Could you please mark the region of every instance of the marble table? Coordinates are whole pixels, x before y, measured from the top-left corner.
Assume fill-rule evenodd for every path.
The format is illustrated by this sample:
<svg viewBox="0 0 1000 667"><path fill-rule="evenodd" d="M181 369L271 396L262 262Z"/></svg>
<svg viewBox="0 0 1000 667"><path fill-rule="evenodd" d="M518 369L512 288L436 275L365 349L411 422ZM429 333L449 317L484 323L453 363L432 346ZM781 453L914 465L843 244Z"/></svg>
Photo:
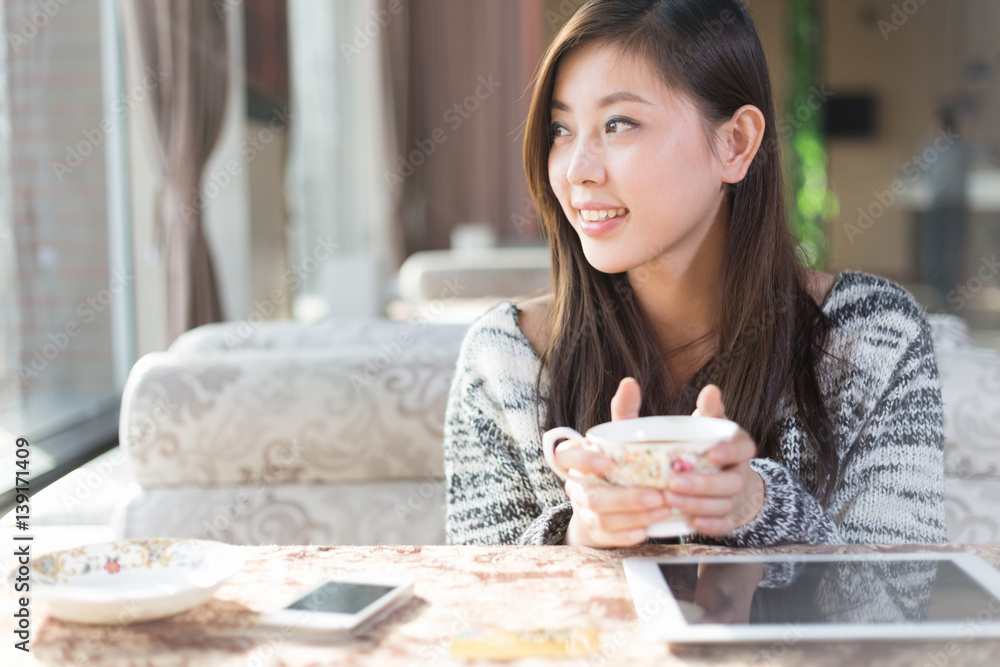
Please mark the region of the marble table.
<svg viewBox="0 0 1000 667"><path fill-rule="evenodd" d="M856 642L809 644L787 641L775 645L679 648L644 641L620 562L625 556L719 554L726 549L690 545L686 546L647 546L624 550L602 550L568 547L475 547L429 546L304 547L272 546L244 547L248 560L244 569L220 588L211 602L170 618L136 625L90 626L61 622L37 611L32 622L32 653L11 655L13 593L4 591L0 631L4 644L0 662L5 665L197 666L352 665L377 667L498 664L452 657L452 638L474 630L597 630L601 650L588 656L560 659L532 657L508 663L514 665L766 665L918 665L952 666L999 664L1000 641L971 639L952 642ZM268 636L251 636L245 631L259 613L329 577L334 571L389 570L415 579L415 598L379 625L346 644L309 644L276 632ZM753 553L782 552L826 553L835 552L962 550L977 554L1000 567L1000 545L976 546L935 545L919 547L794 547Z"/></svg>

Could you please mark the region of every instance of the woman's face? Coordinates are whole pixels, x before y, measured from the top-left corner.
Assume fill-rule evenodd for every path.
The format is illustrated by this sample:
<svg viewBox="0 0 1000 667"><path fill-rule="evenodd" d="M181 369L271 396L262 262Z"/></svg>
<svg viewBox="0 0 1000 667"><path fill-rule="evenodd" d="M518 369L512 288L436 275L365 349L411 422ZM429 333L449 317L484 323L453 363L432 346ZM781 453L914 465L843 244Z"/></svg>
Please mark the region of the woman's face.
<svg viewBox="0 0 1000 667"><path fill-rule="evenodd" d="M589 264L605 273L623 272L662 258L681 272L693 260L719 214L725 196L721 164L708 140L699 112L688 98L671 90L643 59L619 58L610 46L595 44L575 49L563 58L556 73L551 111L553 140L548 161L550 184L574 230L578 233Z"/></svg>

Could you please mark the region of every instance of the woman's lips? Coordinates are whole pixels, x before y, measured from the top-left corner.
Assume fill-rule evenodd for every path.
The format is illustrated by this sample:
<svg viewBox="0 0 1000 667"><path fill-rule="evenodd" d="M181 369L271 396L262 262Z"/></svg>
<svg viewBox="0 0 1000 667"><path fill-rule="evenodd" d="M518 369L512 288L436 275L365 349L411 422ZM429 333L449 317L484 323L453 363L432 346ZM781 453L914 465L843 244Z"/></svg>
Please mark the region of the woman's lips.
<svg viewBox="0 0 1000 667"><path fill-rule="evenodd" d="M630 211L626 211L623 215L618 216L599 221L592 221L584 220L581 214L578 213L581 231L589 237L597 237L605 235L611 232L623 223L630 214Z"/></svg>

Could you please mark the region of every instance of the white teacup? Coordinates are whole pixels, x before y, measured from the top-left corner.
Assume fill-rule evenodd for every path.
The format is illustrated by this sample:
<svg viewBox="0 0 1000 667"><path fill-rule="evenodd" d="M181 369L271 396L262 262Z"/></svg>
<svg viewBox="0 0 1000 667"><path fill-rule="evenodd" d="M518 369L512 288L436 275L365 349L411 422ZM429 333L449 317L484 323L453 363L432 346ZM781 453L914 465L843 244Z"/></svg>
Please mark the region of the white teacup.
<svg viewBox="0 0 1000 667"><path fill-rule="evenodd" d="M625 486L640 486L665 489L673 475L678 472L718 472L717 468L704 455L712 446L735 436L739 428L736 423L725 419L691 416L652 416L603 423L590 428L585 436L570 427L558 427L545 432L542 441L545 459L550 468L563 480L572 479L586 483ZM602 477L593 475L573 474L557 465L554 456L555 444L564 439L573 439L589 450L601 453L612 461L612 469ZM671 517L649 525L646 533L651 537L676 537L693 532L685 515L675 512Z"/></svg>

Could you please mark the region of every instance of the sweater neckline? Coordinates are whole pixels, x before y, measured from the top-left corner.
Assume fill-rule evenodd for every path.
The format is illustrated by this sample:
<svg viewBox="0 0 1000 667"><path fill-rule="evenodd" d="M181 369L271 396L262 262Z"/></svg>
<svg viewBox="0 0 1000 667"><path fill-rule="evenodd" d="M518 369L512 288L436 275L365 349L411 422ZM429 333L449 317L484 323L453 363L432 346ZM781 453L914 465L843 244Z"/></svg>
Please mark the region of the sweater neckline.
<svg viewBox="0 0 1000 667"><path fill-rule="evenodd" d="M509 311L514 327L521 342L531 353L536 361L541 362L541 358L538 352L534 348L525 332L521 326L518 317L521 310L513 301L508 301ZM821 304L820 308L823 313L829 315L828 308L831 307L833 295L838 292L844 282L847 275L853 272L845 271L841 271L836 276L833 285Z"/></svg>

